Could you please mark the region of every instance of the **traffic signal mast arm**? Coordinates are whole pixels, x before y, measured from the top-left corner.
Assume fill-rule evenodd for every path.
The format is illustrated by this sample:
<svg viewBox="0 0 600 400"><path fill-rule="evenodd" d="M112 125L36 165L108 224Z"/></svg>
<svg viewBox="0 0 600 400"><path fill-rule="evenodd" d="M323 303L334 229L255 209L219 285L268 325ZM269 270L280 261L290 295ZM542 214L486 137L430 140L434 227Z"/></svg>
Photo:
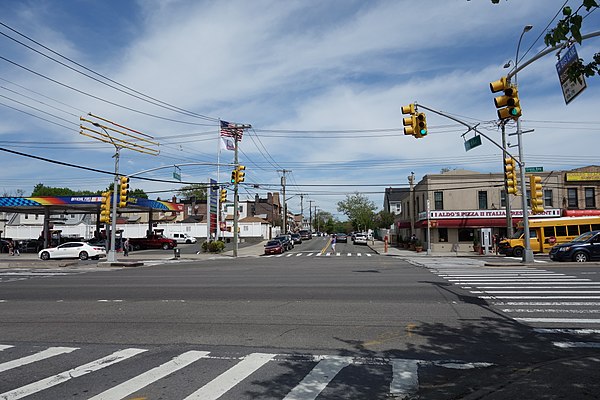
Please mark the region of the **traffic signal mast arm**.
<svg viewBox="0 0 600 400"><path fill-rule="evenodd" d="M477 125L472 126L467 123L456 118L443 112L424 106L415 102L415 107L420 107L426 110L442 116L452 120L461 124L465 126L469 129L465 134L472 130L482 136L501 150L508 156L514 159L517 164L522 168L524 168L524 166L516 157L511 154L506 150L499 144L485 134L481 132L477 129Z"/></svg>

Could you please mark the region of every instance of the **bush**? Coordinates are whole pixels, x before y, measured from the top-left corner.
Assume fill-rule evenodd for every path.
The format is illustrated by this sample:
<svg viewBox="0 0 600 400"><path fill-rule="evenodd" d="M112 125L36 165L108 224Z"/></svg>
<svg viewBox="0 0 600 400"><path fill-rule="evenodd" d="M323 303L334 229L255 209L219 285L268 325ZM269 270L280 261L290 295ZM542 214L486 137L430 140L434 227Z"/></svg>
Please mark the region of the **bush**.
<svg viewBox="0 0 600 400"><path fill-rule="evenodd" d="M223 251L224 251L225 245L226 244L222 241L218 240L217 241L207 242L206 241L202 244L202 248L203 252L219 253Z"/></svg>

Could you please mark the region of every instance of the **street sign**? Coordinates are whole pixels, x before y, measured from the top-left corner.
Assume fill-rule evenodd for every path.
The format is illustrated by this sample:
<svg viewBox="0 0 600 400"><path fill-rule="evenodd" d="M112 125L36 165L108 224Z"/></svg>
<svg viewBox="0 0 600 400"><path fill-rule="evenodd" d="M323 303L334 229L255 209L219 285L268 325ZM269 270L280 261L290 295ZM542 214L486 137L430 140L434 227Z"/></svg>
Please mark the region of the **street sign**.
<svg viewBox="0 0 600 400"><path fill-rule="evenodd" d="M468 151L473 148L481 145L482 143L480 134L471 138L464 142L465 148L465 150Z"/></svg>
<svg viewBox="0 0 600 400"><path fill-rule="evenodd" d="M577 61L578 57L576 49L574 45L573 45L568 48L566 53L560 58L556 65L556 67L559 77L563 94L566 104L567 104L583 91L587 87L586 82L583 76L580 77L580 81L578 80L574 82L569 79L567 75L567 71L570 65Z"/></svg>
<svg viewBox="0 0 600 400"><path fill-rule="evenodd" d="M526 167L525 170L526 173L530 173L543 172L543 167Z"/></svg>

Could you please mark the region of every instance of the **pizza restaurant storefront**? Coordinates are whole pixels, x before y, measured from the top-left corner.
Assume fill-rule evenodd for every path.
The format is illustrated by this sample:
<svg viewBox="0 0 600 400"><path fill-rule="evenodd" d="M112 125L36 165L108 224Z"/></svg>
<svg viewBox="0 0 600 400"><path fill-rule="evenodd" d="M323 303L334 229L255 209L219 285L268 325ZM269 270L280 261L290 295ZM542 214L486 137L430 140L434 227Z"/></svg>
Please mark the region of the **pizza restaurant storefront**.
<svg viewBox="0 0 600 400"><path fill-rule="evenodd" d="M426 248L428 229L431 235L431 251L436 252L464 252L473 251L474 240L479 238L479 228L492 228L492 234L497 234L501 236L507 236L507 227L506 210L448 210L430 211L427 219L427 212L419 213L415 226L415 232ZM561 217L561 209L546 209L544 213L537 215L529 214L530 219L557 217ZM404 221L399 221L396 226L403 237L410 237L410 222ZM512 223L515 228L522 218L522 210L511 210Z"/></svg>

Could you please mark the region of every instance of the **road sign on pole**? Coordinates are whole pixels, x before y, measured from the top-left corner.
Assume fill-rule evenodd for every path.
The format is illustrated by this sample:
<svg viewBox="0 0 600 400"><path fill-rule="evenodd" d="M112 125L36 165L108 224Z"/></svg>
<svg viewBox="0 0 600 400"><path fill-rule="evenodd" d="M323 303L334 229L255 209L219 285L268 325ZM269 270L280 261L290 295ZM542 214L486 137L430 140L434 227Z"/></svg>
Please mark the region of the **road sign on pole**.
<svg viewBox="0 0 600 400"><path fill-rule="evenodd" d="M525 172L528 173L532 173L543 172L543 167L525 167Z"/></svg>
<svg viewBox="0 0 600 400"><path fill-rule="evenodd" d="M568 77L567 73L568 67L579 59L574 44L568 48L566 53L560 58L556 65L556 67L559 77L563 94L566 104L568 104L587 87L584 76L580 76L579 80L573 81Z"/></svg>
<svg viewBox="0 0 600 400"><path fill-rule="evenodd" d="M481 136L477 135L473 137L464 142L465 148L465 150L468 151L473 148L481 145L482 143Z"/></svg>

